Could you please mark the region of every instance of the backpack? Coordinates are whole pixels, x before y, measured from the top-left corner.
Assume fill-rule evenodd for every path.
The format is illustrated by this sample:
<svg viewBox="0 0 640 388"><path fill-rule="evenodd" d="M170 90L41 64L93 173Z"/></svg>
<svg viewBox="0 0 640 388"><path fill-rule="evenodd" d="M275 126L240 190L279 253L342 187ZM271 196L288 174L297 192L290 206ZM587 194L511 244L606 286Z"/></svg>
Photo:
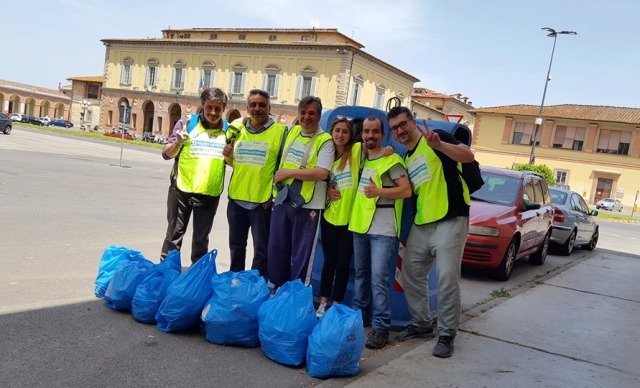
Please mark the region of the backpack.
<svg viewBox="0 0 640 388"><path fill-rule="evenodd" d="M467 185L470 194L474 193L482 187L485 183L481 175L479 163L475 159L473 162L465 163L461 163L462 169L458 170L460 175L464 180Z"/></svg>

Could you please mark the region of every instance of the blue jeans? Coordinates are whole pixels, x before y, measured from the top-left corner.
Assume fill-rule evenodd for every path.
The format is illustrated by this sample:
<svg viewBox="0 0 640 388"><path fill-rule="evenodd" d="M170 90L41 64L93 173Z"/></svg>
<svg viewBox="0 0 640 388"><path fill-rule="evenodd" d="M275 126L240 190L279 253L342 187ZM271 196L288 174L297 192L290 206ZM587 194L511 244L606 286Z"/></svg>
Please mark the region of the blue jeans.
<svg viewBox="0 0 640 388"><path fill-rule="evenodd" d="M385 334L390 330L391 318L390 293L390 262L396 259L398 251L398 239L394 237L353 233L354 253L355 281L356 290L354 300L355 310L362 310L364 320L371 316L371 325L374 330Z"/></svg>

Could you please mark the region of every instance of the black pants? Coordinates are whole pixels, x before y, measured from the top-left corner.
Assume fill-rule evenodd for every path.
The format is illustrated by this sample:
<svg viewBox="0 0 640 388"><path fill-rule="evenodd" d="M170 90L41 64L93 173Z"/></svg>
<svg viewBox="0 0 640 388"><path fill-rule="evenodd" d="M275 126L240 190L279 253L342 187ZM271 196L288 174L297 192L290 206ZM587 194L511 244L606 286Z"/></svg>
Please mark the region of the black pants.
<svg viewBox="0 0 640 388"><path fill-rule="evenodd" d="M249 230L250 228L252 237L254 254L251 269L255 269L259 271L260 275L267 278L267 259L269 235L269 231L271 216L271 207L265 209L262 204L255 208L250 210L238 205L236 201L229 199L227 210L227 215L229 227L230 265L230 270L236 272L245 270L246 254L246 249Z"/></svg>
<svg viewBox="0 0 640 388"><path fill-rule="evenodd" d="M333 287L333 300L341 303L344 299L348 282L349 276L350 263L353 255L353 234L348 230L348 226L336 226L326 221L323 216L321 223L321 234L324 257L324 261L321 278L320 295L327 298L331 297Z"/></svg>
<svg viewBox="0 0 640 388"><path fill-rule="evenodd" d="M219 196L216 197L204 195L187 193L180 191L171 185L168 192L167 205L167 216L168 226L164 242L162 248L161 257L164 258L172 250L176 249L180 250L185 233L192 213L193 213L193 227L191 257L192 264L198 261L202 256L208 252L209 236L217 209L219 202Z"/></svg>

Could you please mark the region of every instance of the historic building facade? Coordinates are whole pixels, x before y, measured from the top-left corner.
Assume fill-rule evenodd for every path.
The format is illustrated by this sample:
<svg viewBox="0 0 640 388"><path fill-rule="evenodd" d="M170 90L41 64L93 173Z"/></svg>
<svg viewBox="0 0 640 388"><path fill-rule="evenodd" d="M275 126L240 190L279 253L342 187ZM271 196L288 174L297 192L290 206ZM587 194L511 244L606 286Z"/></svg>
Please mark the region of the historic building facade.
<svg viewBox="0 0 640 388"><path fill-rule="evenodd" d="M69 120L78 128L84 128L91 129L100 125L100 106L102 90L102 86L104 79L102 76L86 76L84 77L79 76L67 78L71 83L70 93L72 101Z"/></svg>
<svg viewBox="0 0 640 388"><path fill-rule="evenodd" d="M610 197L620 199L628 208L635 203L640 185L640 109L633 108L564 104L566 105L545 106L543 112L544 119L536 138L535 163L548 165L553 170L557 184L569 186L573 190L580 192L587 201L594 203L603 198ZM476 159L482 164L510 168L516 165L528 163L532 148L536 119L540 106L524 105L513 105L475 109L475 124L473 147L476 151Z"/></svg>
<svg viewBox="0 0 640 388"><path fill-rule="evenodd" d="M163 29L161 38L145 39L102 39L106 47L104 77L102 88L100 126L106 129L117 127L123 120L139 135L148 132L158 135L168 136L175 123L181 116L196 113L200 105L199 94L204 87L220 87L231 97L226 112L236 110L245 115L247 94L253 87L267 90L272 96L272 113L280 123L290 124L297 114L297 103L303 97L309 95L320 97L325 108L347 105L361 105L384 109L389 98L396 97L409 107L413 85L418 79L365 52L361 44L333 29L196 29Z"/></svg>
<svg viewBox="0 0 640 388"><path fill-rule="evenodd" d="M61 91L50 89L4 80L0 80L0 111L4 113L20 113L36 117L63 118L68 119L71 103L71 99Z"/></svg>

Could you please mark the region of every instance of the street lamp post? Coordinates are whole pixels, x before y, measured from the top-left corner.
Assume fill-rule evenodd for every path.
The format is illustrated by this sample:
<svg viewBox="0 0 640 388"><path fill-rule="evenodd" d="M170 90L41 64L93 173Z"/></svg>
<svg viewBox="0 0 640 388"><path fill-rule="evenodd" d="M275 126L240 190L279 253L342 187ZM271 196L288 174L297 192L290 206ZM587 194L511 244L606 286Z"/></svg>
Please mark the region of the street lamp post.
<svg viewBox="0 0 640 388"><path fill-rule="evenodd" d="M87 101L88 100L83 100L80 104L81 108L82 106L81 121L81 127L84 131L85 128L85 124L86 114L87 109L91 106L91 102Z"/></svg>
<svg viewBox="0 0 640 388"><path fill-rule="evenodd" d="M535 121L535 127L532 140L532 144L530 156L529 160L529 164L535 164L535 153L536 141L540 126L542 124L543 120L542 116L544 104L548 83L550 79L550 73L556 44L557 36L561 34L572 35L577 35L577 32L573 31L557 31L554 29L547 27L541 29L549 32L547 36L552 37L554 40L547 74L543 93L538 116Z"/></svg>

